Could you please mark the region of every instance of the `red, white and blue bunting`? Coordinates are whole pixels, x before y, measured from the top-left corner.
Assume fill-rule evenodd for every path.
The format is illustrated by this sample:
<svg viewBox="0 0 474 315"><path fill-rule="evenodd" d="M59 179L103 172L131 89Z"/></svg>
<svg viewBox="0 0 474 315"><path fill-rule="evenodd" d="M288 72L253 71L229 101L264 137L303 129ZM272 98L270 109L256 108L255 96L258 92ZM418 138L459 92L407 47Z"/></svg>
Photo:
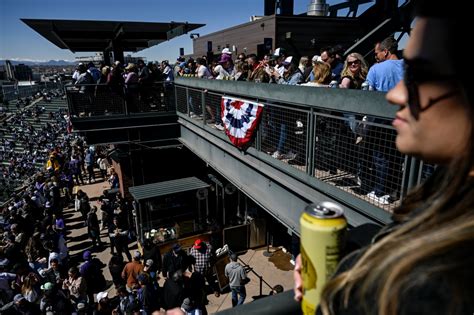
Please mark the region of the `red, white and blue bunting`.
<svg viewBox="0 0 474 315"><path fill-rule="evenodd" d="M242 149L249 144L260 121L264 105L259 103L255 103L251 101L227 97L222 97L221 102L221 115L223 123L225 127L225 132L233 144L237 147Z"/></svg>

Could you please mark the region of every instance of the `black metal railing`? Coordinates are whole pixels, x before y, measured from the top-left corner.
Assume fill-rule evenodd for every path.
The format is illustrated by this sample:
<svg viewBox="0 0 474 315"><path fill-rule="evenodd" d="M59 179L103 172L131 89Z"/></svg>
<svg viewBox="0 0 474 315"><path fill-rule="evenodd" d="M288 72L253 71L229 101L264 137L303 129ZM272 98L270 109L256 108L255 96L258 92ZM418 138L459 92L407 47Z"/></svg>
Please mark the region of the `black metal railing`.
<svg viewBox="0 0 474 315"><path fill-rule="evenodd" d="M115 86L104 84L80 84L65 86L69 110L73 117L90 117L120 115L126 115L138 113L163 112L175 111L174 93L173 86L168 82L154 82L146 85L126 86Z"/></svg>

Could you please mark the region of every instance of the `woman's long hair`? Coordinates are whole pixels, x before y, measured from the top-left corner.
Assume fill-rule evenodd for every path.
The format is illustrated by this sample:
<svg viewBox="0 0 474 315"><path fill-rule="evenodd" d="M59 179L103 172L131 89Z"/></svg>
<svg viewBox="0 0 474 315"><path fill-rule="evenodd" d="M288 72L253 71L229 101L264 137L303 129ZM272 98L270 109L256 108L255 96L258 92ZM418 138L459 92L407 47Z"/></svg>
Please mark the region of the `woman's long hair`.
<svg viewBox="0 0 474 315"><path fill-rule="evenodd" d="M328 85L331 81L332 76L330 64L320 61L316 61L313 66L314 79L312 82L320 84L323 84Z"/></svg>
<svg viewBox="0 0 474 315"><path fill-rule="evenodd" d="M444 310L439 310L438 314L453 313L459 308L463 297L473 293L462 291L463 286L472 285L472 269L474 262L472 251L474 247L474 179L472 175L474 163L474 128L471 123L467 144L462 154L451 161L449 165L438 168L430 179L407 196L400 208L396 210L393 217L395 222L399 223L392 232L365 250L352 268L338 275L328 283L323 291L321 307L324 314L333 314L342 307L346 309L351 307L350 302L354 301L368 314L394 315L402 313L403 308L407 307L405 298L418 289L444 284L450 291L445 292L447 300ZM454 65L463 95L467 100L466 114L474 123L474 98L467 75L468 71L461 68L463 63L456 60ZM453 47L447 53L447 58L456 58ZM418 303L412 296L409 303Z"/></svg>
<svg viewBox="0 0 474 315"><path fill-rule="evenodd" d="M472 141L474 135L471 127L471 137L470 150L454 161L446 168L441 168L423 185L407 197L399 211L394 212L394 220L401 222L401 226L367 249L352 268L331 280L324 289L321 306L324 314L334 314L334 308L350 308L349 299L351 295L358 301L370 303L367 297L375 298L376 305L361 305L367 310L367 314L375 313L374 307L380 315L395 315L402 304L401 297L408 289L421 284L428 279L433 279L460 268L465 268L469 262L461 260L457 261L452 255L462 249L471 255L474 244L474 186L469 174L473 164L474 148ZM439 262L438 258L451 256L453 260L433 264L433 259ZM333 305L333 301L340 301L341 305ZM411 212L417 212L417 216L411 216ZM457 296L452 292L448 292L450 296ZM456 307L456 301L453 297L452 302ZM429 205L424 204L428 201Z"/></svg>

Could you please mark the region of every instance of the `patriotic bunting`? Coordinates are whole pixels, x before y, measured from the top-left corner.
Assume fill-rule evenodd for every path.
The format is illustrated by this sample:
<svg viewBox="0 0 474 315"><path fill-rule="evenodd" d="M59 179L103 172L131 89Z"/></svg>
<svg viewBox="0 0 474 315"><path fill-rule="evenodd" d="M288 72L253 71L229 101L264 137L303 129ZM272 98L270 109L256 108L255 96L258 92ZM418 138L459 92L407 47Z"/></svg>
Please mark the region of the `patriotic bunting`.
<svg viewBox="0 0 474 315"><path fill-rule="evenodd" d="M226 134L234 145L239 148L242 149L249 145L260 121L264 104L256 103L251 101L222 96L221 104L221 114Z"/></svg>

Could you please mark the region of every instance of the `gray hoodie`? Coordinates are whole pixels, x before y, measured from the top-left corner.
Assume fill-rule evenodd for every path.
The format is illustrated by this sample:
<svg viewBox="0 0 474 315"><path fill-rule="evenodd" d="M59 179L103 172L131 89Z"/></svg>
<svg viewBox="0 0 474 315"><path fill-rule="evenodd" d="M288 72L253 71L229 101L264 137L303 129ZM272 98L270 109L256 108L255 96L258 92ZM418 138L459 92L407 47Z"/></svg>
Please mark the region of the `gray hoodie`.
<svg viewBox="0 0 474 315"><path fill-rule="evenodd" d="M242 286L241 281L242 280L247 278L246 274L243 267L237 262L231 262L226 265L225 270L225 276L229 279L229 283L230 287L235 287Z"/></svg>

